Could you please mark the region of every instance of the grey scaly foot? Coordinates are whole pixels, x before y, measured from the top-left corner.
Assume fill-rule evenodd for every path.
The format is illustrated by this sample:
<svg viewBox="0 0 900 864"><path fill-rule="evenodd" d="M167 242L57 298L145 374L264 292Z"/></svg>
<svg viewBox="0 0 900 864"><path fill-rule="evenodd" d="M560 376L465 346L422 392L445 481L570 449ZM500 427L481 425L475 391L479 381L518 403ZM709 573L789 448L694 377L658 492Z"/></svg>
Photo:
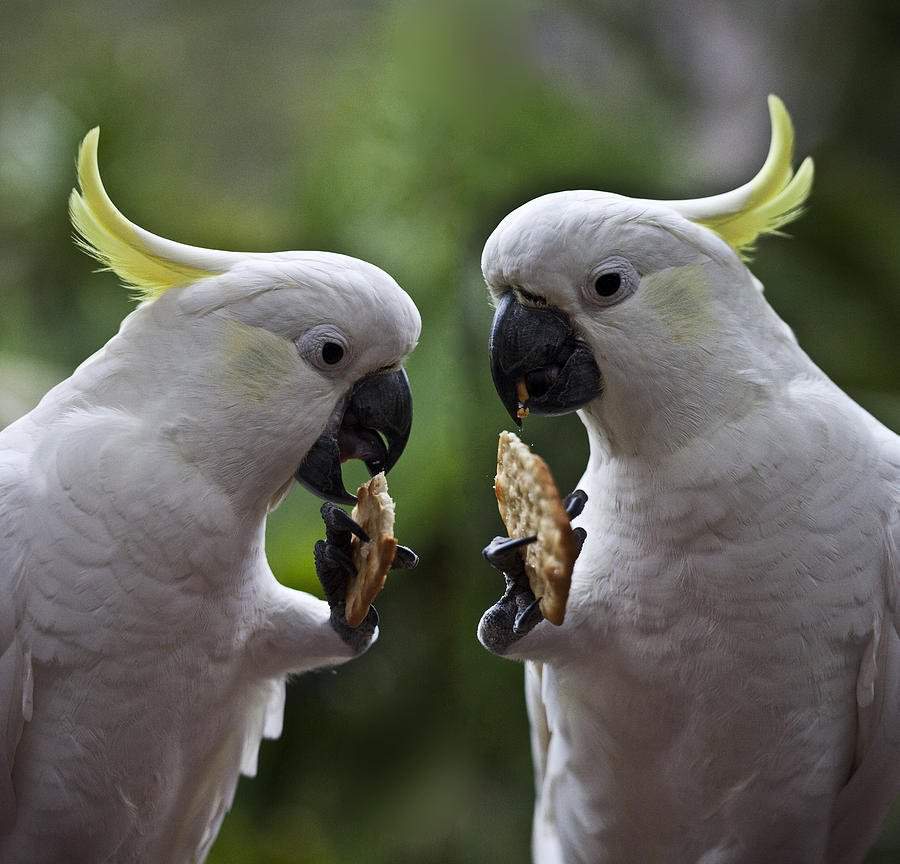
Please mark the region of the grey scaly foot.
<svg viewBox="0 0 900 864"><path fill-rule="evenodd" d="M523 548L537 540L535 536L521 538L495 537L484 549L482 554L487 561L504 576L506 588L501 598L482 617L478 630L479 639L488 649L498 654L504 654L513 643L528 633L544 619L540 609L540 599L533 595L525 570ZM581 514L587 501L587 495L581 490L574 490L562 503L571 520ZM579 554L586 537L586 531L581 527L573 529Z"/></svg>
<svg viewBox="0 0 900 864"><path fill-rule="evenodd" d="M357 653L361 653L369 647L379 620L375 606L370 607L365 619L355 629L346 622L345 611L347 588L356 571L353 563L351 539L354 535L364 542L368 542L369 538L364 531L347 512L331 502L322 504L321 512L327 539L318 541L314 548L315 569L331 611L330 621L332 626L341 638ZM398 546L392 569L411 569L418 564L418 556L408 547Z"/></svg>

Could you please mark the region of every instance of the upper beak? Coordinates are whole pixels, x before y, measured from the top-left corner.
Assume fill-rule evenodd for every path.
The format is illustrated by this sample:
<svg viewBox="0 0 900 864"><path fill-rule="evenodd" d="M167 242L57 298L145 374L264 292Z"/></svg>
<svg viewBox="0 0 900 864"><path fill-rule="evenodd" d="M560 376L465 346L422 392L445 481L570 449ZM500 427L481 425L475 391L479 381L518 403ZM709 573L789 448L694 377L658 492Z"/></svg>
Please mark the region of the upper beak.
<svg viewBox="0 0 900 864"><path fill-rule="evenodd" d="M511 417L520 427L524 409L540 414L557 415L575 411L601 394L603 385L602 375L588 346L577 337L568 316L556 307L536 308L521 305L510 291L502 297L497 307L492 325L489 344L492 377L499 396Z"/></svg>
<svg viewBox="0 0 900 864"><path fill-rule="evenodd" d="M372 476L382 471L388 472L398 460L408 442L412 421L412 395L405 370L398 369L367 376L356 383L347 398L338 405L325 430L310 449L294 475L299 483L324 499L337 503L353 503L357 500L343 485L341 466L344 461L355 458L361 459Z"/></svg>

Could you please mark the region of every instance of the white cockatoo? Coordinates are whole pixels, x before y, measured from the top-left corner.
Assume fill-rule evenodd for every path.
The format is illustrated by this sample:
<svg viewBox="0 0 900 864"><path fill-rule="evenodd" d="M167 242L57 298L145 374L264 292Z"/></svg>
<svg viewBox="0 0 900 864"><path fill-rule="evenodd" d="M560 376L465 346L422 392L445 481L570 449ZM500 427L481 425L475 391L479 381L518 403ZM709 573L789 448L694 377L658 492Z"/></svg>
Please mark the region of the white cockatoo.
<svg viewBox="0 0 900 864"><path fill-rule="evenodd" d="M353 569L348 540L360 528L333 502L322 507L328 540L317 544L314 559L329 602L279 585L267 564L264 547L266 515L296 479L328 501L352 501L341 483L341 461L361 457L372 473L390 469L404 448L411 425L411 394L401 363L417 342L421 319L410 297L381 269L351 257L321 252L242 254L189 247L154 235L128 221L110 201L99 178L96 129L87 135L79 153L80 192L73 191L69 208L83 246L136 290L143 300L112 340L45 396L37 407L0 433L0 860L3 864L203 861L233 797L239 774L254 775L260 738L280 735L286 675L344 662L365 650L378 634L374 609L356 630L344 618L345 589ZM399 565L412 566L414 553L401 549Z"/></svg>
<svg viewBox="0 0 900 864"><path fill-rule="evenodd" d="M861 861L897 793L900 776L900 646L896 605L900 536L900 439L851 400L816 367L769 305L742 257L762 234L773 233L797 215L812 186L811 160L792 171L793 129L782 102L770 96L772 140L766 164L752 181L730 193L698 200L651 201L592 191L566 191L537 198L506 216L487 241L481 264L496 307L490 346L494 385L511 414L578 412L589 438L590 457L579 487L566 503L582 545L562 626L542 621L514 542L497 538L484 552L506 575L507 593L482 618L478 638L493 652L524 661L537 789L532 851L538 864L656 863L847 864Z"/></svg>

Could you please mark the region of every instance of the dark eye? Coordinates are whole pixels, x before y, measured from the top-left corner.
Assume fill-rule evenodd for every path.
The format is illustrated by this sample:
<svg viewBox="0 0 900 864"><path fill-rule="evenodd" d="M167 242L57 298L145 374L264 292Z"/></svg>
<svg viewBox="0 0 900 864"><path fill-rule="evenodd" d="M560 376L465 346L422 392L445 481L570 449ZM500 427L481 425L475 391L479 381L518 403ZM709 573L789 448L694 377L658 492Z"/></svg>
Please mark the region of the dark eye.
<svg viewBox="0 0 900 864"><path fill-rule="evenodd" d="M343 359L345 351L343 347L336 342L324 342L322 349L322 360L328 365L334 365L338 363Z"/></svg>
<svg viewBox="0 0 900 864"><path fill-rule="evenodd" d="M620 256L611 256L593 268L583 284L583 295L591 304L607 307L617 304L631 296L639 288L640 276L632 264L626 259Z"/></svg>
<svg viewBox="0 0 900 864"><path fill-rule="evenodd" d="M598 295L602 297L611 297L619 290L621 283L621 275L617 272L608 272L600 275L595 279L594 287Z"/></svg>
<svg viewBox="0 0 900 864"><path fill-rule="evenodd" d="M346 366L352 353L348 340L333 324L314 326L300 337L296 342L300 355L310 364L321 371L329 373L334 373Z"/></svg>

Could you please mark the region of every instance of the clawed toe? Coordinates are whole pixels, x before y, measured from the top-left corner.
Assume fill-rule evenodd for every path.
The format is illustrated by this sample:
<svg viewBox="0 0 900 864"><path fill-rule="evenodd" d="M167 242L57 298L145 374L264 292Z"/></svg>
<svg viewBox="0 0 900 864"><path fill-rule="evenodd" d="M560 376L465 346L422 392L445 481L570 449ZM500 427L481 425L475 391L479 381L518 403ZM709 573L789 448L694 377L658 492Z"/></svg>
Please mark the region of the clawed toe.
<svg viewBox="0 0 900 864"><path fill-rule="evenodd" d="M325 527L326 539L318 541L313 548L316 571L324 590L326 599L331 610L331 624L339 636L358 654L368 647L378 626L378 615L374 606L370 606L367 615L358 626L352 627L347 623L346 608L348 587L357 572L353 557L352 537L356 536L364 543L371 541L367 533L345 510L333 503L327 502L322 505L320 512ZM392 569L413 569L418 563L418 557L414 551L404 546L397 546Z"/></svg>
<svg viewBox="0 0 900 864"><path fill-rule="evenodd" d="M345 535L349 533L354 535L364 542L368 542L369 538L367 534L359 524L342 508L330 502L325 502L322 506L320 511L326 530L326 535L332 543L339 538L332 538L332 534Z"/></svg>
<svg viewBox="0 0 900 864"><path fill-rule="evenodd" d="M499 536L494 538L482 551L483 557L495 568L505 573L512 569L521 558L518 554L519 549L536 541L537 537L532 535L527 537L517 538L511 538Z"/></svg>
<svg viewBox="0 0 900 864"><path fill-rule="evenodd" d="M513 538L497 536L483 550L484 559L505 576L506 586L503 596L483 614L478 630L478 638L488 649L498 654L505 654L515 642L523 637L544 620L540 604L541 598L534 596L525 569L525 558L519 550L536 541L536 536ZM577 489L565 498L563 505L570 521L582 513L588 500L587 494L583 490ZM573 537L577 555L581 551L587 536L584 528L578 527L573 529Z"/></svg>
<svg viewBox="0 0 900 864"><path fill-rule="evenodd" d="M419 556L413 550L408 547L397 545L395 556L391 569L403 569L407 570L415 568L419 561Z"/></svg>
<svg viewBox="0 0 900 864"><path fill-rule="evenodd" d="M513 625L513 632L518 636L523 635L531 630L538 623L544 618L540 608L540 598L537 598L531 603L516 615Z"/></svg>
<svg viewBox="0 0 900 864"><path fill-rule="evenodd" d="M588 500L587 494L583 490L577 489L564 498L563 506L570 519L574 519L581 514Z"/></svg>

